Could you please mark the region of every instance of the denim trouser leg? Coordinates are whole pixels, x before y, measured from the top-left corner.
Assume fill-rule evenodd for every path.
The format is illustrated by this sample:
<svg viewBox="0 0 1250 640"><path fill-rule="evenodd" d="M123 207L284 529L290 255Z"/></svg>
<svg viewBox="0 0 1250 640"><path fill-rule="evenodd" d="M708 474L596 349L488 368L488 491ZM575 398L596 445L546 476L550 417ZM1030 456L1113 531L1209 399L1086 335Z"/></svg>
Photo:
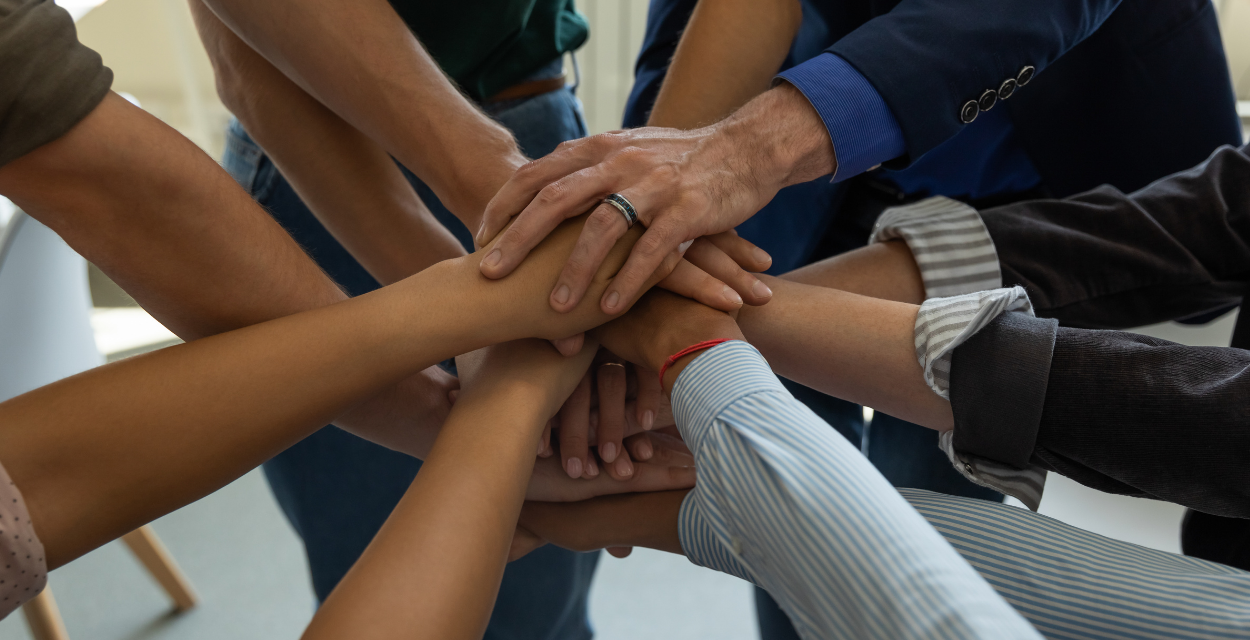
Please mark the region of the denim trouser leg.
<svg viewBox="0 0 1250 640"><path fill-rule="evenodd" d="M406 490L420 467L420 461L364 440L329 425L266 463L264 470L280 506L304 542L317 599L323 601L363 551ZM485 638L496 640L580 639L592 636L587 616L587 593L599 554L579 554L548 546L507 567ZM231 126L223 164L335 281L353 296L378 288L378 284L319 223L282 176L236 122ZM577 98L566 90L490 106L487 111L515 134L524 152L531 157L545 155L562 141L586 135ZM432 211L469 248L472 236L412 174L405 172Z"/></svg>

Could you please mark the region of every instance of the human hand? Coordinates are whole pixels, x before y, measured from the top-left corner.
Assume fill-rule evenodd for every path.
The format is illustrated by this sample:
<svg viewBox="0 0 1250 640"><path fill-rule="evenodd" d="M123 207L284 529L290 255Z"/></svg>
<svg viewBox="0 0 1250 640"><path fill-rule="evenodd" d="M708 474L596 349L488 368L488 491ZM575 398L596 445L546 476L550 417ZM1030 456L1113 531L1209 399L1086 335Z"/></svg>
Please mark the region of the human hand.
<svg viewBox="0 0 1250 640"><path fill-rule="evenodd" d="M597 446L597 454L609 476L617 480L628 479L633 472L633 461L650 459L651 445L644 432L672 425L671 409L661 393L654 372L638 371L634 365L625 363L607 351L601 351L596 362L557 416L559 450L563 466L570 477L595 477L599 471L595 456L590 453L590 447Z"/></svg>
<svg viewBox="0 0 1250 640"><path fill-rule="evenodd" d="M523 508L509 554L510 562L547 543L580 552L608 549L617 557L624 557L632 546L642 546L682 554L677 528L680 509L688 489L608 496L573 503L558 503L527 501Z"/></svg>
<svg viewBox="0 0 1250 640"><path fill-rule="evenodd" d="M762 208L782 186L808 180L837 169L834 154L820 117L797 89L785 84L758 97L732 117L713 126L689 131L648 128L599 135L566 143L544 158L524 165L492 199L477 235L480 242L493 237L516 215L516 220L481 264L483 275L500 279L513 271L539 241L564 220L595 207L573 253L550 294L552 307L562 312L579 304L587 290L586 284L615 241L629 228L619 210L599 202L609 193L619 193L631 201L647 231L633 249L624 268L599 301L604 313L618 313L642 288L643 282L686 241L730 230Z"/></svg>
<svg viewBox="0 0 1250 640"><path fill-rule="evenodd" d="M743 339L742 333L730 315L662 290L655 289L644 295L628 313L591 331L590 335L623 358L658 372L668 357L691 345L714 339ZM666 373L664 382L656 381L664 390L670 387L678 367L670 367Z"/></svg>
<svg viewBox="0 0 1250 640"><path fill-rule="evenodd" d="M696 482L693 457L680 439L669 434L641 434L636 442L646 442L651 451L647 459L637 461L630 477L619 480L603 473L591 478L570 478L556 457L537 458L526 495L527 499L548 502L574 502L604 495L689 488Z"/></svg>
<svg viewBox="0 0 1250 640"><path fill-rule="evenodd" d="M392 386L334 421L337 426L377 444L423 459L428 453L452 406L451 396L459 387L459 380L437 366L432 366Z"/></svg>

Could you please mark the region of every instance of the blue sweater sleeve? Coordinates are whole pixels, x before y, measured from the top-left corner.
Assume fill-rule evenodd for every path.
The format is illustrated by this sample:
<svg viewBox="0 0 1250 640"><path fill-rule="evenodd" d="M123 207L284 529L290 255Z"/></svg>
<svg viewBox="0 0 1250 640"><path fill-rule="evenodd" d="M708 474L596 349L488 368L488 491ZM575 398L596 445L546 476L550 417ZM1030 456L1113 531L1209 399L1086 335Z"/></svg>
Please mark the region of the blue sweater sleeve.
<svg viewBox="0 0 1250 640"><path fill-rule="evenodd" d="M841 181L859 174L876 165L902 155L905 149L902 130L883 98L866 78L842 58L834 54L826 52L779 74L779 78L788 81L802 92L822 118L834 147L837 164L834 181Z"/></svg>

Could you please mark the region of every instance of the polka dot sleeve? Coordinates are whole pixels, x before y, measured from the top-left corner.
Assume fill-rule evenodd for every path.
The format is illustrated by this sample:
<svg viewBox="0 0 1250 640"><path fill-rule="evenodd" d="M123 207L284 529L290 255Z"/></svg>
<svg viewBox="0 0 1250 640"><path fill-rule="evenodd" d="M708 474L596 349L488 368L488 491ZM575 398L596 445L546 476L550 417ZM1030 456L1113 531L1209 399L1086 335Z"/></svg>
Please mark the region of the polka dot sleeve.
<svg viewBox="0 0 1250 640"><path fill-rule="evenodd" d="M13 484L4 468L0 465L0 619L6 617L45 588L47 580L47 571L43 547L34 530L30 517L18 488Z"/></svg>

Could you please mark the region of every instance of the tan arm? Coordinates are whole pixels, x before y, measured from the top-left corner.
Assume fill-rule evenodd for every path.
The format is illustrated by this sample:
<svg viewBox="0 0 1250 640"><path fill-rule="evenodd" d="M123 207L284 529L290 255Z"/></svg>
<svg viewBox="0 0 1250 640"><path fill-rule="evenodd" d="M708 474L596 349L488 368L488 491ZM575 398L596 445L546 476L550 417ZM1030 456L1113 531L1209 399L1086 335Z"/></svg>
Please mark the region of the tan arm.
<svg viewBox="0 0 1250 640"><path fill-rule="evenodd" d="M313 98L229 30L200 0L192 0L191 7L200 35L214 67L220 98L270 157L318 219L378 281L384 284L395 282L437 262L465 253L454 237L433 217L386 150Z"/></svg>
<svg viewBox="0 0 1250 640"><path fill-rule="evenodd" d="M510 132L477 109L444 74L386 0L282 0L262 2L247 0L207 0L206 4L230 29L312 96L384 148L430 186L444 204L471 229L477 229L487 202L524 160Z"/></svg>
<svg viewBox="0 0 1250 640"><path fill-rule="evenodd" d="M720 121L753 98L767 90L785 58L802 21L802 9L798 0L705 0L698 3L682 36L649 118L648 125L686 129L694 129Z"/></svg>

